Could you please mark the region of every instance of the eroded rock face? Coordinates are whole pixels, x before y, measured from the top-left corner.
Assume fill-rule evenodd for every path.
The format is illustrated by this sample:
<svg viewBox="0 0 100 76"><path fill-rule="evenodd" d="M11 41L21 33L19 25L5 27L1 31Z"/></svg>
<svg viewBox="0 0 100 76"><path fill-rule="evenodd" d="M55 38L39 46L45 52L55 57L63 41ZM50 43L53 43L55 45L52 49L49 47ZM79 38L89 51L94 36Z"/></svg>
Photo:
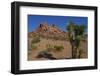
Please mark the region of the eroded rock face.
<svg viewBox="0 0 100 76"><path fill-rule="evenodd" d="M45 37L50 37L57 36L62 37L66 37L67 33L68 32L63 31L58 27L54 24L50 25L46 23L43 23L42 25L41 23L35 31L29 33L29 37L30 35L31 37L37 35L38 34Z"/></svg>
<svg viewBox="0 0 100 76"><path fill-rule="evenodd" d="M40 24L36 31L39 32L46 32L54 34L62 33L64 32L60 30L57 26L53 24L54 25L50 25L46 23L47 24Z"/></svg>

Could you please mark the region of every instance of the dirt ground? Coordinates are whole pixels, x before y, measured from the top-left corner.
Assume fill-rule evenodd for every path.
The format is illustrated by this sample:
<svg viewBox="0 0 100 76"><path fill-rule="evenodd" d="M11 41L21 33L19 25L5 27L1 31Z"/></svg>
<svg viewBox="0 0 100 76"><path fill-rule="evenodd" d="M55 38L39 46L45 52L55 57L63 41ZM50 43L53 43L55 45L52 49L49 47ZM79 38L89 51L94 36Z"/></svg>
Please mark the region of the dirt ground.
<svg viewBox="0 0 100 76"><path fill-rule="evenodd" d="M65 48L63 50L58 52L59 51L56 52L52 51L51 53L53 56L54 57L58 59L72 58L71 57L72 52L70 42L66 40L67 41L61 40L57 40L49 39L45 39L41 38L40 40L42 40L40 42L35 44L35 46L39 46L38 47L37 49L31 49L33 50L29 53L28 51L28 59L29 61L36 60L49 60L46 58L38 58L36 57L40 52L45 50L46 48L47 43L48 44L53 45L57 45L60 46L61 45ZM82 58L87 58L87 42L81 42L81 48L83 49L84 53L83 52ZM30 40L31 40L31 39L30 38Z"/></svg>

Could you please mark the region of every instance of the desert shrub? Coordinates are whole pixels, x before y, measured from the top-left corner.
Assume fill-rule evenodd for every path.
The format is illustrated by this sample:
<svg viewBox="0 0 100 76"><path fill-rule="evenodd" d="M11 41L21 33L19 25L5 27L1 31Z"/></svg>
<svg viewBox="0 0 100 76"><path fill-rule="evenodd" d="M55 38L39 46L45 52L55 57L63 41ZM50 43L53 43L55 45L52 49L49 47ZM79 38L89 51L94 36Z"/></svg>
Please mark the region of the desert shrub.
<svg viewBox="0 0 100 76"><path fill-rule="evenodd" d="M53 48L48 47L50 48L45 49L49 52L53 50Z"/></svg>
<svg viewBox="0 0 100 76"><path fill-rule="evenodd" d="M51 46L50 44L46 44L47 49L48 47L52 47Z"/></svg>
<svg viewBox="0 0 100 76"><path fill-rule="evenodd" d="M82 50L84 49L79 49L79 53L78 58L82 58L82 54L86 53Z"/></svg>
<svg viewBox="0 0 100 76"><path fill-rule="evenodd" d="M32 51L32 48L30 47L29 46L28 51Z"/></svg>
<svg viewBox="0 0 100 76"><path fill-rule="evenodd" d="M63 51L61 50L65 48L63 46L59 46L55 45L54 48L56 51Z"/></svg>
<svg viewBox="0 0 100 76"><path fill-rule="evenodd" d="M31 54L32 50L32 48L30 46L28 49L28 54Z"/></svg>
<svg viewBox="0 0 100 76"><path fill-rule="evenodd" d="M59 36L61 35L57 36L53 36L52 39L57 40L65 40L69 39L65 36Z"/></svg>
<svg viewBox="0 0 100 76"><path fill-rule="evenodd" d="M40 33L39 32L38 36L44 38L46 37Z"/></svg>
<svg viewBox="0 0 100 76"><path fill-rule="evenodd" d="M37 46L33 44L32 44L31 48L33 49L37 49Z"/></svg>
<svg viewBox="0 0 100 76"><path fill-rule="evenodd" d="M63 46L53 45L47 44L46 47L47 49L45 50L50 51L61 51L65 48Z"/></svg>
<svg viewBox="0 0 100 76"><path fill-rule="evenodd" d="M63 36L60 36L59 39L62 40L66 40L67 38Z"/></svg>
<svg viewBox="0 0 100 76"><path fill-rule="evenodd" d="M47 50L46 48L47 51L52 51L54 48L52 45L48 44L46 46Z"/></svg>
<svg viewBox="0 0 100 76"><path fill-rule="evenodd" d="M55 40L59 40L59 37L55 36L52 38Z"/></svg>
<svg viewBox="0 0 100 76"><path fill-rule="evenodd" d="M50 39L53 39L53 36L52 35L47 37Z"/></svg>
<svg viewBox="0 0 100 76"><path fill-rule="evenodd" d="M32 43L32 44L40 42L40 37L38 36L34 37L33 36Z"/></svg>

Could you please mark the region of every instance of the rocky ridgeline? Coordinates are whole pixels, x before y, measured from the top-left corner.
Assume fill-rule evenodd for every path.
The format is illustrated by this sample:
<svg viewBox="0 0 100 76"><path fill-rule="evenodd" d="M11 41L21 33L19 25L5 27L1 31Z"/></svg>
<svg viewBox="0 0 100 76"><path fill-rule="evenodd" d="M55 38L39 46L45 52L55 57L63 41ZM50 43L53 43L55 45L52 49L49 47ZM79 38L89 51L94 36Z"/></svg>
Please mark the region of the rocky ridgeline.
<svg viewBox="0 0 100 76"><path fill-rule="evenodd" d="M63 31L54 24L50 25L46 23L42 23L44 24L40 24L38 28L34 31L30 32L28 36L31 37L35 37L33 36L40 35L42 37L50 38L51 37L61 37L66 38L67 36L67 32Z"/></svg>

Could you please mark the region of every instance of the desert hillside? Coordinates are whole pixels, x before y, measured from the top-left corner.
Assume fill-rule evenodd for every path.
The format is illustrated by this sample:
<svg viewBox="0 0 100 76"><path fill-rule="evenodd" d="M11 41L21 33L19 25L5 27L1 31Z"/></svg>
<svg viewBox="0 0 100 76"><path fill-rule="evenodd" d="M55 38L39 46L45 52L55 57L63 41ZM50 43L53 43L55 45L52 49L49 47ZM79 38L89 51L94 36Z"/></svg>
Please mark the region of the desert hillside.
<svg viewBox="0 0 100 76"><path fill-rule="evenodd" d="M58 27L54 24L50 25L46 23L42 24L40 24L36 30L28 33L28 60L40 60L55 59L70 59L72 56L71 46L68 38L68 33L64 31L63 31ZM83 50L84 54L83 52L81 58L87 58L87 43L86 38L85 40L81 40L81 44L80 46Z"/></svg>

